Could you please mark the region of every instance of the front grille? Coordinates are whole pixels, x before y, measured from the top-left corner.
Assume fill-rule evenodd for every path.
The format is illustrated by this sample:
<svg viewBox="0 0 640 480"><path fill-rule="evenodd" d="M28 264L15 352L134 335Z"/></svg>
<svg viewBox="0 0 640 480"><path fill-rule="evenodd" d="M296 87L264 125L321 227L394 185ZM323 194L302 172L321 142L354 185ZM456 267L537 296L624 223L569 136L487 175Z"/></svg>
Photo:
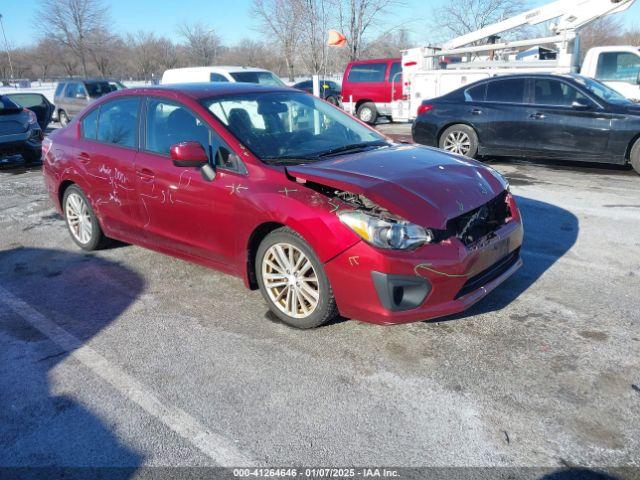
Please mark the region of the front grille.
<svg viewBox="0 0 640 480"><path fill-rule="evenodd" d="M507 196L506 190L499 195L485 204L458 217L452 219L447 222L447 228L445 232L439 232L443 238L458 237L464 244L468 246L504 225L511 214L506 200Z"/></svg>
<svg viewBox="0 0 640 480"><path fill-rule="evenodd" d="M483 286L499 277L517 263L520 255L520 247L494 264L490 267L471 278L466 282L455 297L455 299L458 299L477 290Z"/></svg>

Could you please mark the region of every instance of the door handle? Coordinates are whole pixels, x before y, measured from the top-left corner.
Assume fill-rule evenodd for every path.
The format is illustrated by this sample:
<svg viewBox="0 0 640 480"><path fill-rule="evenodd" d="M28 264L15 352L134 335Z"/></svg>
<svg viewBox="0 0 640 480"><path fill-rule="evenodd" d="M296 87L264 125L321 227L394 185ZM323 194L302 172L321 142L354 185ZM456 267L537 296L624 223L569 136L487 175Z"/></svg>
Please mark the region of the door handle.
<svg viewBox="0 0 640 480"><path fill-rule="evenodd" d="M544 114L537 112L530 115L529 114L529 118L538 120L539 119L544 119L546 116Z"/></svg>
<svg viewBox="0 0 640 480"><path fill-rule="evenodd" d="M470 111L470 113L473 115L480 115L484 112L481 109L475 108Z"/></svg>
<svg viewBox="0 0 640 480"><path fill-rule="evenodd" d="M79 155L80 162L86 165L87 164L89 164L91 159L89 154L85 152L80 152Z"/></svg>
<svg viewBox="0 0 640 480"><path fill-rule="evenodd" d="M152 181L155 177L155 173L151 170L146 168L141 168L136 172L139 178L143 181L148 181L146 182Z"/></svg>

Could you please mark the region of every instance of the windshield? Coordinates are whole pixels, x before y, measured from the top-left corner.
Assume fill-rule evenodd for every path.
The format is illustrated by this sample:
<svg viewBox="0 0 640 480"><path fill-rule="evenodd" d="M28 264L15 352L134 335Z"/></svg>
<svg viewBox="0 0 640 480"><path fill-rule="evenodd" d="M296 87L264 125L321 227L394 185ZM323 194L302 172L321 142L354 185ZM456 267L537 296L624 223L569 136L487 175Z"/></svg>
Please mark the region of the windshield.
<svg viewBox="0 0 640 480"><path fill-rule="evenodd" d="M237 82L248 83L254 83L272 86L285 86L284 82L277 77L273 73L266 71L259 71L255 72L231 72L230 74Z"/></svg>
<svg viewBox="0 0 640 480"><path fill-rule="evenodd" d="M387 145L383 136L358 122L340 110L310 95L300 92L284 92L249 93L203 100L203 104L246 146L265 162L305 163L323 158L323 156L365 148Z"/></svg>
<svg viewBox="0 0 640 480"><path fill-rule="evenodd" d="M576 81L586 88L593 94L605 101L610 103L623 105L632 103L632 102L616 91L600 82L586 77L573 77Z"/></svg>
<svg viewBox="0 0 640 480"><path fill-rule="evenodd" d="M97 98L107 94L113 91L113 90L107 81L103 82L89 82L85 83L86 88L89 96L93 98Z"/></svg>

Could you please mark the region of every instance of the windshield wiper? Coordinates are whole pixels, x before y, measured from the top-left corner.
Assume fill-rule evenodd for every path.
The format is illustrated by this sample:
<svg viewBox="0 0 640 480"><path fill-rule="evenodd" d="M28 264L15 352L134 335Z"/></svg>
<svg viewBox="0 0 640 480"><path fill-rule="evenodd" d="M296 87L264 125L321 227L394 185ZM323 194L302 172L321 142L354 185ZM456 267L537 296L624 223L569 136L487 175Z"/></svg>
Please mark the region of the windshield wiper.
<svg viewBox="0 0 640 480"><path fill-rule="evenodd" d="M284 156L270 157L266 157L262 159L267 163L276 165L283 164L297 164L317 160L317 156L293 155L282 155Z"/></svg>
<svg viewBox="0 0 640 480"><path fill-rule="evenodd" d="M321 153L317 154L317 157L320 158L334 155L338 154L347 153L355 151L364 149L370 147L375 147L390 146L386 141L374 141L372 142L366 142L351 144L340 147L334 148Z"/></svg>

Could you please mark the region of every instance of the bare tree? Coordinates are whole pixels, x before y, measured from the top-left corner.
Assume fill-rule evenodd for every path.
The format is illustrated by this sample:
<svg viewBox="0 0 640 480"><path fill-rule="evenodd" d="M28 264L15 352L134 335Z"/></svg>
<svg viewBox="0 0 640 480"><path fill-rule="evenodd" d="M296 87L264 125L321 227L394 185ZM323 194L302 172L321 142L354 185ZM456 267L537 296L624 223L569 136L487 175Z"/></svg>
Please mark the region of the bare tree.
<svg viewBox="0 0 640 480"><path fill-rule="evenodd" d="M598 46L603 46L614 45L620 43L624 28L620 19L614 16L609 16L598 19L590 24L580 32L580 39L581 53L583 57L590 48Z"/></svg>
<svg viewBox="0 0 640 480"><path fill-rule="evenodd" d="M299 44L301 32L301 28L302 8L299 0L254 0L252 12L254 17L258 19L262 27L275 38L283 56L287 67L287 73L290 81L294 81L295 68L296 50Z"/></svg>
<svg viewBox="0 0 640 480"><path fill-rule="evenodd" d="M327 53L326 37L330 26L332 6L329 0L298 0L298 6L301 10L300 16L301 32L301 53L300 57L302 62L306 68L307 73L316 74L320 74L326 69Z"/></svg>
<svg viewBox="0 0 640 480"><path fill-rule="evenodd" d="M366 57L373 58L379 58L398 57L401 50L411 48L415 44L412 40L409 30L402 28L393 31L384 33L375 39L367 43L363 48L363 52Z"/></svg>
<svg viewBox="0 0 640 480"><path fill-rule="evenodd" d="M342 33L347 37L348 43L348 57L350 61L357 60L360 56L364 46L367 33L373 28L382 15L389 14L393 7L398 7L404 3L400 0L334 0L337 12L337 20L340 26Z"/></svg>
<svg viewBox="0 0 640 480"><path fill-rule="evenodd" d="M180 26L178 30L180 34L186 41L185 47L190 59L194 64L201 65L213 65L217 59L221 45L221 40L214 30L207 27L200 23L190 24L185 23Z"/></svg>
<svg viewBox="0 0 640 480"><path fill-rule="evenodd" d="M457 0L448 2L433 11L433 25L443 38L432 39L441 41L473 32L522 12L526 9L527 0Z"/></svg>
<svg viewBox="0 0 640 480"><path fill-rule="evenodd" d="M88 63L91 53L91 37L100 31L106 31L108 11L102 0L42 0L40 10L37 16L38 20L37 28L43 32L45 36L55 39L67 47L80 61L84 75L88 76Z"/></svg>

